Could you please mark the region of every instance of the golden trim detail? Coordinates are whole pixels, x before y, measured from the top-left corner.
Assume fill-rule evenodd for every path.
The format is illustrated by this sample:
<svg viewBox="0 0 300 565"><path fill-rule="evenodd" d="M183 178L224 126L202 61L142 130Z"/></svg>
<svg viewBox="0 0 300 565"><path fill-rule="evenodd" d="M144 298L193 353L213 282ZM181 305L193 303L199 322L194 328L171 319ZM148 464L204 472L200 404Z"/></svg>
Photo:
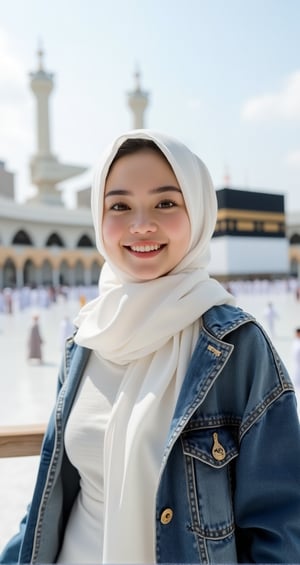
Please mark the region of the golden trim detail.
<svg viewBox="0 0 300 565"><path fill-rule="evenodd" d="M218 210L217 216L218 220L248 220L259 221L257 220L266 221L271 221L276 222L285 223L285 214L281 213L262 211L241 210L237 209L222 208Z"/></svg>

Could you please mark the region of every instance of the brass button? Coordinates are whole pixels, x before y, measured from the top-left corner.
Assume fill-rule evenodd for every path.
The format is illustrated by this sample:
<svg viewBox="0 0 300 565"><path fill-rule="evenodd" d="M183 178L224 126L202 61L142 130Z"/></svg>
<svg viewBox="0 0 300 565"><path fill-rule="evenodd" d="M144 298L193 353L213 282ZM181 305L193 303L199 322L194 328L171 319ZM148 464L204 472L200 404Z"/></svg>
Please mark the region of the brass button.
<svg viewBox="0 0 300 565"><path fill-rule="evenodd" d="M213 433L213 441L212 454L215 460L219 461L223 461L224 460L226 456L226 452L224 448L220 443L218 439L218 435L217 433Z"/></svg>
<svg viewBox="0 0 300 565"><path fill-rule="evenodd" d="M160 520L162 524L166 525L170 523L173 517L173 512L171 508L166 508L162 513L160 519Z"/></svg>

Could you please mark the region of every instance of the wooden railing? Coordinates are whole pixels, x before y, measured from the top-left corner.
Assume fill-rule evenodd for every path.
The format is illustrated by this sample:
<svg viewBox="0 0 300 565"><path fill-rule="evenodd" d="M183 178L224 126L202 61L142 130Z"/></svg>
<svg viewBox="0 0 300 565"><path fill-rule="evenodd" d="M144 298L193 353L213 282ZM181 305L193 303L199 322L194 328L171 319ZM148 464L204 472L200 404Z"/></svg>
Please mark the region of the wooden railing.
<svg viewBox="0 0 300 565"><path fill-rule="evenodd" d="M45 424L34 424L32 425L6 426L0 426L0 458L15 457L21 457L39 455L42 441L45 430Z"/></svg>

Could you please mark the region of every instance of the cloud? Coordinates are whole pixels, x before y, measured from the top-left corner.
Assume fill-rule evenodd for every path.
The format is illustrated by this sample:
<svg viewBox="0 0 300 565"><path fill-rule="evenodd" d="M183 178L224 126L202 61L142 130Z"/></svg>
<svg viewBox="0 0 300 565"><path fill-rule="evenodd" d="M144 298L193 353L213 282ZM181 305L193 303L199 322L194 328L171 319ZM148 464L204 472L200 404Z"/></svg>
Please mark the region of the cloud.
<svg viewBox="0 0 300 565"><path fill-rule="evenodd" d="M292 167L299 167L300 169L300 149L298 150L296 150L288 154L285 160L288 165Z"/></svg>
<svg viewBox="0 0 300 565"><path fill-rule="evenodd" d="M276 119L293 120L300 120L300 71L296 71L287 77L281 89L277 92L264 94L260 96L249 99L244 105L242 109L242 119L249 121L263 121Z"/></svg>

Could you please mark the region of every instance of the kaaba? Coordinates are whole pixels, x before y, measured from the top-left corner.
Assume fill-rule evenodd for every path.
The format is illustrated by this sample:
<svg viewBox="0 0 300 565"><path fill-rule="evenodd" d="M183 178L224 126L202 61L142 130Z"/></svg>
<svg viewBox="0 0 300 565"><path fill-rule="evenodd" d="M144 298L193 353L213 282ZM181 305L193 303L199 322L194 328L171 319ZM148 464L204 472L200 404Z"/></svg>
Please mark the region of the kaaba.
<svg viewBox="0 0 300 565"><path fill-rule="evenodd" d="M224 188L217 191L218 211L218 217L214 237L225 236L223 235L250 237L268 237L285 238L285 223L284 196L281 194L265 193L227 188Z"/></svg>
<svg viewBox="0 0 300 565"><path fill-rule="evenodd" d="M253 276L264 277L282 276L288 274L288 242L286 237L284 195L271 193L236 189L225 187L216 191L218 206L217 220L211 246L211 253L210 272L216 276L220 276L224 278Z"/></svg>

